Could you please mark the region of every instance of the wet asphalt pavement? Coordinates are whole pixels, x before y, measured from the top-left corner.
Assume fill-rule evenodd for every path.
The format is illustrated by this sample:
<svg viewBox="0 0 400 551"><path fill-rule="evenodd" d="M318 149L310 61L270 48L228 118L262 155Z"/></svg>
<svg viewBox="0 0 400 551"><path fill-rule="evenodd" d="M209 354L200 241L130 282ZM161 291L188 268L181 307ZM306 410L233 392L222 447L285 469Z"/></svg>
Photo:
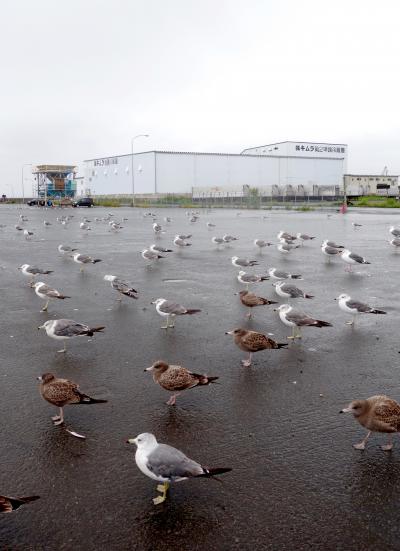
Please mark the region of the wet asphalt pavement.
<svg viewBox="0 0 400 551"><path fill-rule="evenodd" d="M1 450L0 495L41 495L41 499L11 515L0 515L0 549L84 550L262 550L378 550L400 549L400 441L397 437L392 454L380 450L385 437L373 435L364 453L351 448L366 432L352 417L337 413L354 398L383 393L400 400L399 376L400 258L388 244L388 226L400 221L397 212L349 212L345 217L318 212L297 212L223 211L202 212L197 224L190 224L183 210L156 210L160 223L167 214L174 219L158 243L170 247L175 233L193 233L192 247L173 253L149 269L140 256L141 248L154 242L151 219L143 220L140 209L113 209L116 218L128 217L120 234L109 233L107 224L93 222L111 209L68 210L75 217L66 230L55 222L59 210L24 209L30 221L24 225L36 233L30 243L14 229L20 209L1 207L0 222L8 226L0 231L1 363ZM333 323L333 328L305 329L303 341L284 350L258 352L250 369L239 364L245 356L224 332L239 326L259 330L282 342L290 333L270 307L255 308L255 319L249 322L235 292L241 289L229 257L236 255L259 259L258 274L272 265L305 276L297 285L316 297L296 303L312 315ZM199 479L175 484L166 503L155 507L156 483L145 477L134 464L135 448L124 441L144 431L154 433L159 441L174 445L206 466L233 467L220 481ZM65 408L67 426L88 438L81 442L50 422L57 410L40 398L35 378L46 371L76 381L84 392L110 401L106 404ZM158 359L183 365L193 371L221 377L220 384L186 391L178 399L176 408L165 405L168 395L142 370ZM67 355L57 354L61 344L37 329L45 320L63 317L106 327L104 334L69 341ZM55 270L44 281L73 298L50 303L48 314L39 312L43 304L16 268L24 262ZM251 242L257 237L275 241L278 230L315 234L318 238L284 258L273 246L260 255ZM323 237L341 242L371 261L371 266L356 267L357 274L347 274L340 258L328 265L319 248ZM388 311L388 316L363 315L354 329L344 324L349 319L332 300L342 292ZM201 314L177 318L175 330L162 331L162 320L149 302L159 297L175 300L191 308L202 308ZM79 247L80 251L104 260L81 273L77 264L56 252L60 242ZM116 294L102 277L110 273L132 282L140 298L116 303ZM228 232L241 238L230 247L217 251L210 239ZM284 302L276 296L270 280L253 287L258 294ZM83 236L77 225L85 215L93 221L88 236ZM205 228L207 219L218 225L211 232ZM48 230L42 226L45 218L54 224ZM354 231L351 220L364 225Z"/></svg>

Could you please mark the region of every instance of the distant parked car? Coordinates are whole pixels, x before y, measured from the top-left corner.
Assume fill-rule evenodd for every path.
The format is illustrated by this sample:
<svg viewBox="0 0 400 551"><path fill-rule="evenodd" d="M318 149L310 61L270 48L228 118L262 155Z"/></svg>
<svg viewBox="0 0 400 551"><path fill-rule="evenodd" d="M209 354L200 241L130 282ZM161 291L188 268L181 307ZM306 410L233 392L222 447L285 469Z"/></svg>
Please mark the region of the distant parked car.
<svg viewBox="0 0 400 551"><path fill-rule="evenodd" d="M27 203L28 206L45 206L45 201L40 199L32 199L33 200L29 200Z"/></svg>
<svg viewBox="0 0 400 551"><path fill-rule="evenodd" d="M93 206L94 204L94 202L92 198L90 197L83 197L85 198L81 198L76 201L75 200L72 204L73 207L87 207L89 208Z"/></svg>

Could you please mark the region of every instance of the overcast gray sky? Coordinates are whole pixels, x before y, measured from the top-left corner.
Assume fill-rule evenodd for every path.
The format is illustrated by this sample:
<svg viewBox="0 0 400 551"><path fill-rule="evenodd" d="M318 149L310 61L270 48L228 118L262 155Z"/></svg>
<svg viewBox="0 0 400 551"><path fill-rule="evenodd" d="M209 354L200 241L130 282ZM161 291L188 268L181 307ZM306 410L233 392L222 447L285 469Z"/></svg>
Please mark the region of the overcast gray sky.
<svg viewBox="0 0 400 551"><path fill-rule="evenodd" d="M286 140L349 143L349 172L381 172L385 164L391 173L400 173L400 119L399 115L400 53L399 38L400 4L397 0L337 0L326 2L319 0L70 0L2 0L0 30L0 192L17 194L21 180L21 164L26 163L75 163L83 159L129 152L131 135L148 132L152 137L136 143L137 150L160 149L229 152L238 152L247 147Z"/></svg>

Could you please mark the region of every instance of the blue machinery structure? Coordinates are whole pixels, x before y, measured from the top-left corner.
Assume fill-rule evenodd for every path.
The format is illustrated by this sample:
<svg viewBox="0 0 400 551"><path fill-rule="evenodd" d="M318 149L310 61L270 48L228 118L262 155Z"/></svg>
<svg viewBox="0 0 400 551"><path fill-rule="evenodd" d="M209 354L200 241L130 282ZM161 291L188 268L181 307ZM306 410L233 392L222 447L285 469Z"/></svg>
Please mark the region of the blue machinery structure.
<svg viewBox="0 0 400 551"><path fill-rule="evenodd" d="M32 172L35 176L35 186L38 197L46 199L52 199L73 198L76 194L76 185L75 176L77 167L72 165L40 165L35 167Z"/></svg>

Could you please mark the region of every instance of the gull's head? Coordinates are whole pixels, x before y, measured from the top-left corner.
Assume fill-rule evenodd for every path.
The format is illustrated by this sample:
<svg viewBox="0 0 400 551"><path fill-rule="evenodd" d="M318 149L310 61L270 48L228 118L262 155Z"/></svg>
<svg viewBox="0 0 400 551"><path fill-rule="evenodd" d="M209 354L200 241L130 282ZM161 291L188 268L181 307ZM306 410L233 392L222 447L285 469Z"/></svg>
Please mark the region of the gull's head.
<svg viewBox="0 0 400 551"><path fill-rule="evenodd" d="M343 293L336 298L334 300L340 301L341 300L349 300L350 298L350 296L344 293Z"/></svg>
<svg viewBox="0 0 400 551"><path fill-rule="evenodd" d="M156 362L151 366L149 367L144 369L144 371L153 371L157 373L161 373L167 370L169 366L168 365L166 362L160 360Z"/></svg>
<svg viewBox="0 0 400 551"><path fill-rule="evenodd" d="M241 270L240 270L238 275L241 276L245 275L247 273L245 271Z"/></svg>
<svg viewBox="0 0 400 551"><path fill-rule="evenodd" d="M103 279L106 281L110 281L111 282L118 278L117 277L113 275L105 275Z"/></svg>
<svg viewBox="0 0 400 551"><path fill-rule="evenodd" d="M37 380L45 384L50 382L55 379L55 376L51 373L45 373L38 377L37 376Z"/></svg>
<svg viewBox="0 0 400 551"><path fill-rule="evenodd" d="M276 312L284 313L286 313L291 310L291 306L288 304L283 304L273 310Z"/></svg>
<svg viewBox="0 0 400 551"><path fill-rule="evenodd" d="M156 447L157 445L157 441L154 435L150 433L142 433L135 438L129 439L126 442L130 444L134 444L136 445L138 449L145 449L150 450Z"/></svg>
<svg viewBox="0 0 400 551"><path fill-rule="evenodd" d="M367 400L355 400L350 403L349 406L341 410L340 413L351 413L356 417L358 417L364 413L365 413L368 408L368 404Z"/></svg>
<svg viewBox="0 0 400 551"><path fill-rule="evenodd" d="M33 287L36 289L45 284L43 283L45 282L36 282Z"/></svg>
<svg viewBox="0 0 400 551"><path fill-rule="evenodd" d="M38 330L43 329L48 330L46 329L50 328L51 324L52 324L52 320L49 320L45 322L45 323L40 326L38 326Z"/></svg>
<svg viewBox="0 0 400 551"><path fill-rule="evenodd" d="M163 298L159 298L155 300L150 303L153 304L157 306L158 305L162 303L162 301L163 303L165 299Z"/></svg>
<svg viewBox="0 0 400 551"><path fill-rule="evenodd" d="M231 258L232 262L233 262L237 261L239 257L238 256L234 256Z"/></svg>
<svg viewBox="0 0 400 551"><path fill-rule="evenodd" d="M19 268L18 266L18 270L22 270L28 268L29 266L29 264L25 264L21 265Z"/></svg>
<svg viewBox="0 0 400 551"><path fill-rule="evenodd" d="M235 294L240 296L241 297L242 297L248 294L249 292L246 290L242 290L238 293L235 293Z"/></svg>

